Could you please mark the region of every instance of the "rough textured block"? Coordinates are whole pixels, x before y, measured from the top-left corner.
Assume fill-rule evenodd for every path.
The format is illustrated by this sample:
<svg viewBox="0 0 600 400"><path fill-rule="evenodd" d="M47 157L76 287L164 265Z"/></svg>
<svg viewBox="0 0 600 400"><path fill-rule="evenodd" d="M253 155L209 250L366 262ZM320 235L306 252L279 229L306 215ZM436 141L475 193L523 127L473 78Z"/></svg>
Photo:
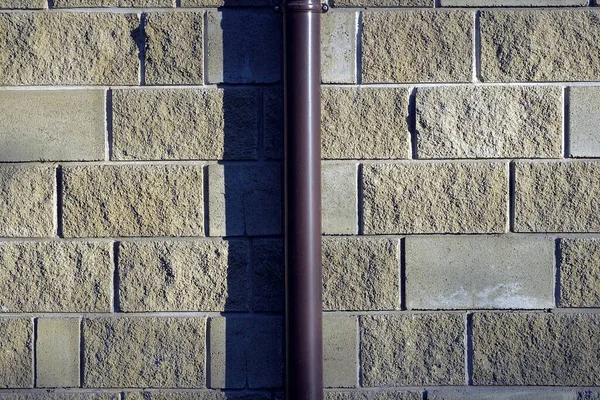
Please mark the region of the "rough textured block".
<svg viewBox="0 0 600 400"><path fill-rule="evenodd" d="M103 90L86 90L14 91L0 91L0 161L79 160L103 160L105 156L105 110Z"/></svg>
<svg viewBox="0 0 600 400"><path fill-rule="evenodd" d="M434 7L434 2L430 0L333 0L329 3L336 7Z"/></svg>
<svg viewBox="0 0 600 400"><path fill-rule="evenodd" d="M203 175L201 166L185 165L113 165L109 166L76 166L63 168L63 230L66 237L90 236L95 237L122 236L196 236L204 234L203 208Z"/></svg>
<svg viewBox="0 0 600 400"><path fill-rule="evenodd" d="M570 87L568 90L568 124L569 154L573 157L600 157L600 132L599 128L600 124L600 88L596 87Z"/></svg>
<svg viewBox="0 0 600 400"><path fill-rule="evenodd" d="M111 312L111 306L113 269L110 243L96 243L52 241L48 242L0 242L0 308L6 312Z"/></svg>
<svg viewBox="0 0 600 400"><path fill-rule="evenodd" d="M269 388L282 386L284 369L283 360L283 328L281 319L277 317L249 318L230 318L211 318L210 323L210 351L211 373L209 387L214 388L245 388Z"/></svg>
<svg viewBox="0 0 600 400"><path fill-rule="evenodd" d="M181 7L252 7L271 6L272 4L270 0L181 0Z"/></svg>
<svg viewBox="0 0 600 400"><path fill-rule="evenodd" d="M326 159L383 159L410 158L410 139L407 122L408 114L408 91L402 88L322 87L322 156Z"/></svg>
<svg viewBox="0 0 600 400"><path fill-rule="evenodd" d="M205 241L165 242L122 242L119 246L118 266L119 270L119 301L120 309L127 312L144 311L248 311L248 284L249 244L243 241Z"/></svg>
<svg viewBox="0 0 600 400"><path fill-rule="evenodd" d="M466 87L419 88L416 93L416 152L418 158L557 158L563 156L562 141L562 89L557 87Z"/></svg>
<svg viewBox="0 0 600 400"><path fill-rule="evenodd" d="M247 393L226 392L203 390L201 391L188 391L166 392L149 391L141 392L125 392L125 400L272 400L272 397L270 393L260 393L255 391Z"/></svg>
<svg viewBox="0 0 600 400"><path fill-rule="evenodd" d="M0 236L11 237L45 237L54 235L54 212L56 191L55 184L55 168L43 166L0 166L0 173L0 222Z"/></svg>
<svg viewBox="0 0 600 400"><path fill-rule="evenodd" d="M133 388L138 387L201 388L205 387L205 331L206 320L202 318L111 318L83 319L83 349L84 387L120 387Z"/></svg>
<svg viewBox="0 0 600 400"><path fill-rule="evenodd" d="M600 343L597 339L600 334L600 315L589 314L509 313L492 313L490 314L475 314L473 318L473 384L478 385L541 385L596 386L600 384L600 367L597 356L600 351Z"/></svg>
<svg viewBox="0 0 600 400"><path fill-rule="evenodd" d="M358 205L357 192L357 168L356 164L323 164L322 169L322 231L326 234L356 234L358 229L357 220L357 209Z"/></svg>
<svg viewBox="0 0 600 400"><path fill-rule="evenodd" d="M22 391L18 392L10 392L0 393L0 399L5 400L120 400L120 393L92 393L88 392L84 393L71 392L67 393L66 392L60 393L50 391L36 392L27 392Z"/></svg>
<svg viewBox="0 0 600 400"><path fill-rule="evenodd" d="M204 84L203 71L204 67L203 52L203 12L197 12L175 13L152 13L147 16L145 28L147 48L146 52L145 77L146 84L156 85L163 84Z"/></svg>
<svg viewBox="0 0 600 400"><path fill-rule="evenodd" d="M358 325L356 317L323 317L324 387L358 387L358 367L357 363L358 343Z"/></svg>
<svg viewBox="0 0 600 400"><path fill-rule="evenodd" d="M233 89L171 89L129 90L113 90L113 158L121 160L220 159L256 159L258 154L258 134L259 126L260 94L257 90Z"/></svg>
<svg viewBox="0 0 600 400"><path fill-rule="evenodd" d="M560 278L560 294L559 307L596 307L600 306L600 239L561 239L560 244L559 274Z"/></svg>
<svg viewBox="0 0 600 400"><path fill-rule="evenodd" d="M33 387L33 321L28 318L0 318L0 336L2 340L0 343L0 365L4 366L0 371L0 388L29 388Z"/></svg>
<svg viewBox="0 0 600 400"><path fill-rule="evenodd" d="M440 0L440 5L443 7L538 7L561 6L588 6L588 0Z"/></svg>
<svg viewBox="0 0 600 400"><path fill-rule="evenodd" d="M423 396L422 392L394 391L385 390L383 391L328 391L324 393L324 399L327 400L421 400Z"/></svg>
<svg viewBox="0 0 600 400"><path fill-rule="evenodd" d="M600 34L599 13L589 9L585 11L573 10L525 10L485 11L480 14L481 48L481 80L496 82L563 81L596 81L600 79L600 53L596 52L597 44L595 38Z"/></svg>
<svg viewBox="0 0 600 400"><path fill-rule="evenodd" d="M568 390L526 389L514 389L451 389L427 390L428 399L433 400L576 400L576 392Z"/></svg>
<svg viewBox="0 0 600 400"><path fill-rule="evenodd" d="M600 183L597 178L600 173L600 162L570 162L516 162L515 167L515 219L514 228L516 232L600 232L600 204L597 200L600 195Z"/></svg>
<svg viewBox="0 0 600 400"><path fill-rule="evenodd" d="M209 83L270 83L279 81L281 77L282 46L281 44L282 30L280 17L269 10L254 11L250 10L221 10L207 12L207 71Z"/></svg>
<svg viewBox="0 0 600 400"><path fill-rule="evenodd" d="M465 331L463 314L418 314L416 315L381 315L360 317L361 333L361 347L360 356L362 380L364 386L452 385L464 385L464 337Z"/></svg>
<svg viewBox="0 0 600 400"><path fill-rule="evenodd" d="M267 158L274 159L281 159L283 154L283 145L284 127L283 122L284 112L283 93L282 89L268 89L264 91L263 100L264 147L264 153ZM322 90L321 98L324 96Z"/></svg>
<svg viewBox="0 0 600 400"><path fill-rule="evenodd" d="M132 85L139 84L138 74L139 64L137 46L130 33L138 28L139 22L136 14L103 13L5 13L0 15L0 50L0 85Z"/></svg>
<svg viewBox="0 0 600 400"><path fill-rule="evenodd" d="M51 0L51 8L66 8L89 7L172 7L173 4L172 0Z"/></svg>
<svg viewBox="0 0 600 400"><path fill-rule="evenodd" d="M323 83L356 83L356 77L357 56L356 52L357 44L357 14L354 12L329 12L323 16L321 28L321 78Z"/></svg>
<svg viewBox="0 0 600 400"><path fill-rule="evenodd" d="M42 9L47 7L47 0L0 0L0 9Z"/></svg>
<svg viewBox="0 0 600 400"><path fill-rule="evenodd" d="M252 253L253 277L253 311L258 312L274 312L283 311L284 307L284 252L282 239L260 239L254 241Z"/></svg>
<svg viewBox="0 0 600 400"><path fill-rule="evenodd" d="M583 391L578 393L577 400L596 400L600 399L600 392L588 391Z"/></svg>
<svg viewBox="0 0 600 400"><path fill-rule="evenodd" d="M324 237L323 242L323 306L325 310L397 310L400 306L399 270L400 262L400 242L396 239L370 238L342 238Z"/></svg>
<svg viewBox="0 0 600 400"><path fill-rule="evenodd" d="M76 318L38 318L37 323L36 346L36 387L80 387L80 320Z"/></svg>
<svg viewBox="0 0 600 400"><path fill-rule="evenodd" d="M362 82L367 83L422 82L470 82L472 78L472 41L473 19L472 14L464 11L367 11L363 13L362 34Z"/></svg>
<svg viewBox="0 0 600 400"><path fill-rule="evenodd" d="M406 275L406 300L408 309L458 309L509 308L513 309L526 308L538 309L554 307L554 239L457 236L451 237L412 237L405 239Z"/></svg>
<svg viewBox="0 0 600 400"><path fill-rule="evenodd" d="M210 165L208 169L209 203L209 236L270 235L281 233L281 173L279 165L267 166Z"/></svg>
<svg viewBox="0 0 600 400"><path fill-rule="evenodd" d="M500 233L506 230L507 221L508 165L504 163L481 163L477 162L463 163L435 163L376 164L363 166L364 230L366 234L421 233Z"/></svg>

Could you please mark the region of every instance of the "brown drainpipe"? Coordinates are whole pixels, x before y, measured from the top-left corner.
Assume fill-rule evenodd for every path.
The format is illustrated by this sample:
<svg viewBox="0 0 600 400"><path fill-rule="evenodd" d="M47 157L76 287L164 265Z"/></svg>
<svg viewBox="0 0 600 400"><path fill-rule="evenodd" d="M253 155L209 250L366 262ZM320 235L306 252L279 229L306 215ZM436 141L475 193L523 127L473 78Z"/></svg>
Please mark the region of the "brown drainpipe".
<svg viewBox="0 0 600 400"><path fill-rule="evenodd" d="M322 299L321 234L321 193L320 82L320 14L327 10L327 6L310 0L285 0L282 7L284 15L284 83L285 123L284 156L285 246L285 264L286 400L319 400L323 398Z"/></svg>

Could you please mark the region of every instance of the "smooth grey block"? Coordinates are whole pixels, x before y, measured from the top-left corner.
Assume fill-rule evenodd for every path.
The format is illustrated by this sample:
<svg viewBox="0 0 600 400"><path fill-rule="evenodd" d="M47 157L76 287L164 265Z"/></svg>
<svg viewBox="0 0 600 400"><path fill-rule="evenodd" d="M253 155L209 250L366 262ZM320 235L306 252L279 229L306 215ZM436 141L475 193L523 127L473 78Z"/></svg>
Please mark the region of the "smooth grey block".
<svg viewBox="0 0 600 400"><path fill-rule="evenodd" d="M568 118L569 155L573 157L600 157L600 87L572 87L568 89L568 105L569 103Z"/></svg>

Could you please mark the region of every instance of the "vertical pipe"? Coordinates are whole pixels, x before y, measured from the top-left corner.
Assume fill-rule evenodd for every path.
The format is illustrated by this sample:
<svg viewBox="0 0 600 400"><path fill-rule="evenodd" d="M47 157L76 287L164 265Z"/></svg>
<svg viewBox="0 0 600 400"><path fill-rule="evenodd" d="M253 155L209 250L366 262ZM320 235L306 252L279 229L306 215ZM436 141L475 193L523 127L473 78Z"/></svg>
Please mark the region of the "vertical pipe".
<svg viewBox="0 0 600 400"><path fill-rule="evenodd" d="M284 18L284 84L285 120L284 159L285 235L286 335L286 400L321 400L323 396L321 233L320 104L320 22L321 4L306 0L286 0L283 6Z"/></svg>

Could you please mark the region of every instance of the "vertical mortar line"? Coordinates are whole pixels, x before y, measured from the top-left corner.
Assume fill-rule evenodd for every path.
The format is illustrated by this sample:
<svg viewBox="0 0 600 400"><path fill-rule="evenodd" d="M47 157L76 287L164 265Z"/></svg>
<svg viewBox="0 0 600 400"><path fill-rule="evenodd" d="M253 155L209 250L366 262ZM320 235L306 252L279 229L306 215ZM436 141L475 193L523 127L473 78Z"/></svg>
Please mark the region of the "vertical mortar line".
<svg viewBox="0 0 600 400"><path fill-rule="evenodd" d="M473 47L472 51L473 57L473 82L475 83L480 82L480 42L481 41L480 34L480 29L479 10L475 10L473 16Z"/></svg>
<svg viewBox="0 0 600 400"><path fill-rule="evenodd" d="M119 246L119 242L112 242L112 250L113 274L112 290L111 303L111 310L114 314L120 312L120 304L119 289L120 283L118 263L119 261L119 252L120 250Z"/></svg>
<svg viewBox="0 0 600 400"><path fill-rule="evenodd" d="M205 384L207 389L212 387L211 376L211 354L210 356L211 349L210 326L212 319L208 317L205 317L206 321L205 326L205 360L204 360L206 368L205 367L206 373L206 380Z"/></svg>
<svg viewBox="0 0 600 400"><path fill-rule="evenodd" d="M410 152L409 159L418 159L417 143L416 120L417 119L416 112L416 95L417 87L410 87L408 94L408 115L407 120L408 132L408 136Z"/></svg>
<svg viewBox="0 0 600 400"><path fill-rule="evenodd" d="M209 215L209 182L209 165L205 165L202 167L203 171L202 177L203 177L202 187L203 195L203 209L204 225L203 223L204 231L204 236L208 237L211 234L210 229L209 220L210 216Z"/></svg>
<svg viewBox="0 0 600 400"><path fill-rule="evenodd" d="M472 377L473 371L473 349L472 326L472 320L473 316L472 313L467 312L465 315L465 383L468 387L473 385Z"/></svg>
<svg viewBox="0 0 600 400"><path fill-rule="evenodd" d="M356 31L356 83L360 85L362 82L362 29L363 11L358 11L356 17L356 22L357 26Z"/></svg>
<svg viewBox="0 0 600 400"><path fill-rule="evenodd" d="M112 89L108 88L105 92L105 161L109 161L112 159L113 127L113 121L112 106L113 102L112 93Z"/></svg>
<svg viewBox="0 0 600 400"><path fill-rule="evenodd" d="M358 235L364 235L364 214L363 210L364 206L363 191L364 191L363 184L363 164L359 163L357 166L357 211Z"/></svg>
<svg viewBox="0 0 600 400"><path fill-rule="evenodd" d="M45 9L50 9L52 6L52 1L54 0L48 0L44 2L43 7Z"/></svg>
<svg viewBox="0 0 600 400"><path fill-rule="evenodd" d="M441 8L441 0L434 0L433 3L433 7L436 8Z"/></svg>
<svg viewBox="0 0 600 400"><path fill-rule="evenodd" d="M400 310L407 310L406 297L406 238L402 238L399 240L400 252L399 279L400 301Z"/></svg>
<svg viewBox="0 0 600 400"><path fill-rule="evenodd" d="M422 399L424 400L428 400L428 394L427 389L424 389L422 395Z"/></svg>
<svg viewBox="0 0 600 400"><path fill-rule="evenodd" d="M146 68L145 64L146 56L146 36L145 29L147 14L145 13L138 14L139 24L138 40L139 52L139 82L140 86L145 86L145 72Z"/></svg>
<svg viewBox="0 0 600 400"><path fill-rule="evenodd" d="M202 51L203 61L203 85L208 85L208 72L209 74L208 67L208 12L204 11L202 13L202 38L203 44L202 42L203 47Z"/></svg>
<svg viewBox="0 0 600 400"><path fill-rule="evenodd" d="M564 86L562 93L563 107L562 112L563 122L562 126L563 142L562 141L563 152L562 153L564 158L570 158L569 133L569 126L570 118L569 120L570 98L570 89L568 86Z"/></svg>
<svg viewBox="0 0 600 400"><path fill-rule="evenodd" d="M561 238L556 238L555 241L554 274L554 303L555 307L560 307L560 279L561 275L560 272L560 268L562 261Z"/></svg>
<svg viewBox="0 0 600 400"><path fill-rule="evenodd" d="M38 318L34 316L33 321L33 328L32 351L32 370L33 372L32 376L33 382L33 387L36 388L37 386L37 349L38 327Z"/></svg>
<svg viewBox="0 0 600 400"><path fill-rule="evenodd" d="M514 160L511 160L508 165L508 197L507 201L508 209L508 218L507 222L508 226L507 228L508 232L515 232L515 169L516 169Z"/></svg>
<svg viewBox="0 0 600 400"><path fill-rule="evenodd" d="M57 164L56 171L56 183L55 194L56 198L55 205L56 203L55 212L55 217L56 235L61 238L64 237L63 232L63 216L62 212L63 204L63 181L62 166Z"/></svg>

